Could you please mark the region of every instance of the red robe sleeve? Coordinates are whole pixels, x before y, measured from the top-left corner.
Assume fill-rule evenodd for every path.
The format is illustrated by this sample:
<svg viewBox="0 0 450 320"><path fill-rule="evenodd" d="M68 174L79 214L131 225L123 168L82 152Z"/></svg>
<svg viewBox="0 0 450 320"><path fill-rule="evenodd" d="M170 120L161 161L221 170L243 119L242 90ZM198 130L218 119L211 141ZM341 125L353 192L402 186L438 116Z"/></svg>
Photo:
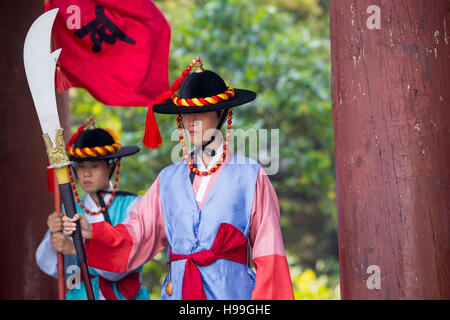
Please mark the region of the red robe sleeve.
<svg viewBox="0 0 450 320"><path fill-rule="evenodd" d="M124 222L113 227L105 221L92 224L93 228L92 238L85 241L85 245L88 265L92 267L107 271L120 273L136 269L152 258L165 247L166 240L165 235L163 214L159 191L159 176L136 207L130 214L130 220Z"/></svg>
<svg viewBox="0 0 450 320"><path fill-rule="evenodd" d="M252 294L252 299L271 300L289 300L294 299L293 289L284 247L280 226L280 213L277 195L268 177L261 168L259 171L257 179L250 225L250 242L252 246L252 259L255 265L256 271L255 287Z"/></svg>

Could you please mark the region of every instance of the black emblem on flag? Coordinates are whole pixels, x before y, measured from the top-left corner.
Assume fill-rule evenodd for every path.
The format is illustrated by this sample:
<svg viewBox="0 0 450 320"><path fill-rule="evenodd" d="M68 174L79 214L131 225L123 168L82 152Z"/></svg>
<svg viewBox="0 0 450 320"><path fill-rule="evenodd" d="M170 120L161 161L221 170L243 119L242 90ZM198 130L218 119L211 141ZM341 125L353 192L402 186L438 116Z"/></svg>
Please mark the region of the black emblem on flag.
<svg viewBox="0 0 450 320"><path fill-rule="evenodd" d="M93 43L92 51L96 52L100 52L102 47L102 43L105 42L109 44L114 44L117 39L130 44L136 44L135 40L128 36L122 31L110 20L105 16L104 9L101 5L96 5L95 12L96 18L78 30L73 33L81 39L90 33L90 38Z"/></svg>

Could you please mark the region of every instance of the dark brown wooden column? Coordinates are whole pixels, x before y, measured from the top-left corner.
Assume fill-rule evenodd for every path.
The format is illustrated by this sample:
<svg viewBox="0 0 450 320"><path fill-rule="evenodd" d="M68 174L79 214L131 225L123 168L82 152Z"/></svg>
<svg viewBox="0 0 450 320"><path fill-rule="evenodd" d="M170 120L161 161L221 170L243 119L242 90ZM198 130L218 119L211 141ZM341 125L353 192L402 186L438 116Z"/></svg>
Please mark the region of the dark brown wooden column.
<svg viewBox="0 0 450 320"><path fill-rule="evenodd" d="M334 0L330 2L332 71L332 87L335 146L341 287L341 294L343 299L450 299L450 2L446 0L426 1ZM368 29L367 21L374 13L366 13L369 5L378 5L380 9L380 29ZM369 268L373 264L380 272L380 289L369 285L376 275Z"/></svg>
<svg viewBox="0 0 450 320"><path fill-rule="evenodd" d="M0 299L56 299L57 287L56 280L46 275L37 267L34 256L37 247L47 229L46 220L53 207L53 194L47 192L46 170L47 160L42 134L26 79L23 62L23 46L26 34L33 21L43 12L43 0L18 0L16 1L3 1L0 5L0 45L1 49L0 70L1 83L0 90L0 175L1 179L0 183L2 203L1 208L0 239L1 256L0 263ZM70 113L67 93L58 96L61 118L65 128L70 124Z"/></svg>

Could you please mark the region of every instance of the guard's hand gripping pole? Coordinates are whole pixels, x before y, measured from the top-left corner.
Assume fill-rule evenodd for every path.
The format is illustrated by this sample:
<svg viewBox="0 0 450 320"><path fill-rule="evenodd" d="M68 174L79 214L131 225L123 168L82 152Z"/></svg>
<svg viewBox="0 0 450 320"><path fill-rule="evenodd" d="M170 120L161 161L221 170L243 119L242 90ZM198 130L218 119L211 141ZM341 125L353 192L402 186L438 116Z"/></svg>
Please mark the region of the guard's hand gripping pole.
<svg viewBox="0 0 450 320"><path fill-rule="evenodd" d="M58 129L56 133L55 142L55 147L47 134L43 135L50 164L49 168L53 168L58 184L62 201L64 205L66 215L71 218L77 213L72 188L70 182L69 169L70 171L70 162L67 156L63 134L63 129ZM80 223L78 220L76 223L76 229L72 236L78 260L80 264L82 278L85 284L86 293L89 300L95 300L91 282L89 275L85 250L82 237Z"/></svg>

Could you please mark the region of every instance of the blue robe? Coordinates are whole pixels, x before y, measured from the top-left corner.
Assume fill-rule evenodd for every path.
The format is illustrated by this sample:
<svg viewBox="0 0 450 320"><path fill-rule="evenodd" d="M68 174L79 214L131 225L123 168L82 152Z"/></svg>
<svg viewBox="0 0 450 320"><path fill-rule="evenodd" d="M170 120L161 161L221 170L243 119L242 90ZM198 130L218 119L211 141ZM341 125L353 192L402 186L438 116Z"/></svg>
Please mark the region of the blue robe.
<svg viewBox="0 0 450 320"><path fill-rule="evenodd" d="M189 171L185 162L177 163L163 169L160 175L160 194L164 218L166 236L173 253L187 255L197 252L210 249L214 241L219 227L221 223L228 223L239 229L248 240L250 221L256 181L260 165L253 160L236 155L225 165L222 172L204 201L200 212L188 175ZM220 299L224 300L241 299L251 299L252 292L255 284L255 274L247 265L225 259L219 259L213 263L199 268L201 275L203 288L207 299ZM161 293L162 299L178 300L182 298L182 286L186 260L187 259L171 262L171 278L173 286L173 293L170 297L165 291L167 276L164 282Z"/></svg>
<svg viewBox="0 0 450 320"><path fill-rule="evenodd" d="M87 300L85 289L84 282L80 281L79 266L78 260L76 256L64 256L66 286L70 289L66 295L66 300ZM49 229L37 249L35 257L38 265L41 270L47 274L55 278L57 277L57 255L51 246ZM108 210L112 225L114 226L129 219L129 214L137 204L141 197L132 195L120 196L116 195ZM119 290L117 285L113 282L121 279L131 272L141 272L142 266L132 271L124 273L112 273L89 267L89 274L92 276L91 281L96 300L103 300L104 297L99 288L99 275L111 281L113 290L116 296L120 300L125 300L125 298ZM81 207L76 203L77 212L85 215L91 223L95 222L104 221L103 214L93 215L85 214ZM99 209L91 197L88 194L83 200L83 205L91 211L96 211ZM140 289L134 300L149 300L150 298L147 290L142 284ZM108 202L110 195L108 193L104 198L106 204Z"/></svg>

